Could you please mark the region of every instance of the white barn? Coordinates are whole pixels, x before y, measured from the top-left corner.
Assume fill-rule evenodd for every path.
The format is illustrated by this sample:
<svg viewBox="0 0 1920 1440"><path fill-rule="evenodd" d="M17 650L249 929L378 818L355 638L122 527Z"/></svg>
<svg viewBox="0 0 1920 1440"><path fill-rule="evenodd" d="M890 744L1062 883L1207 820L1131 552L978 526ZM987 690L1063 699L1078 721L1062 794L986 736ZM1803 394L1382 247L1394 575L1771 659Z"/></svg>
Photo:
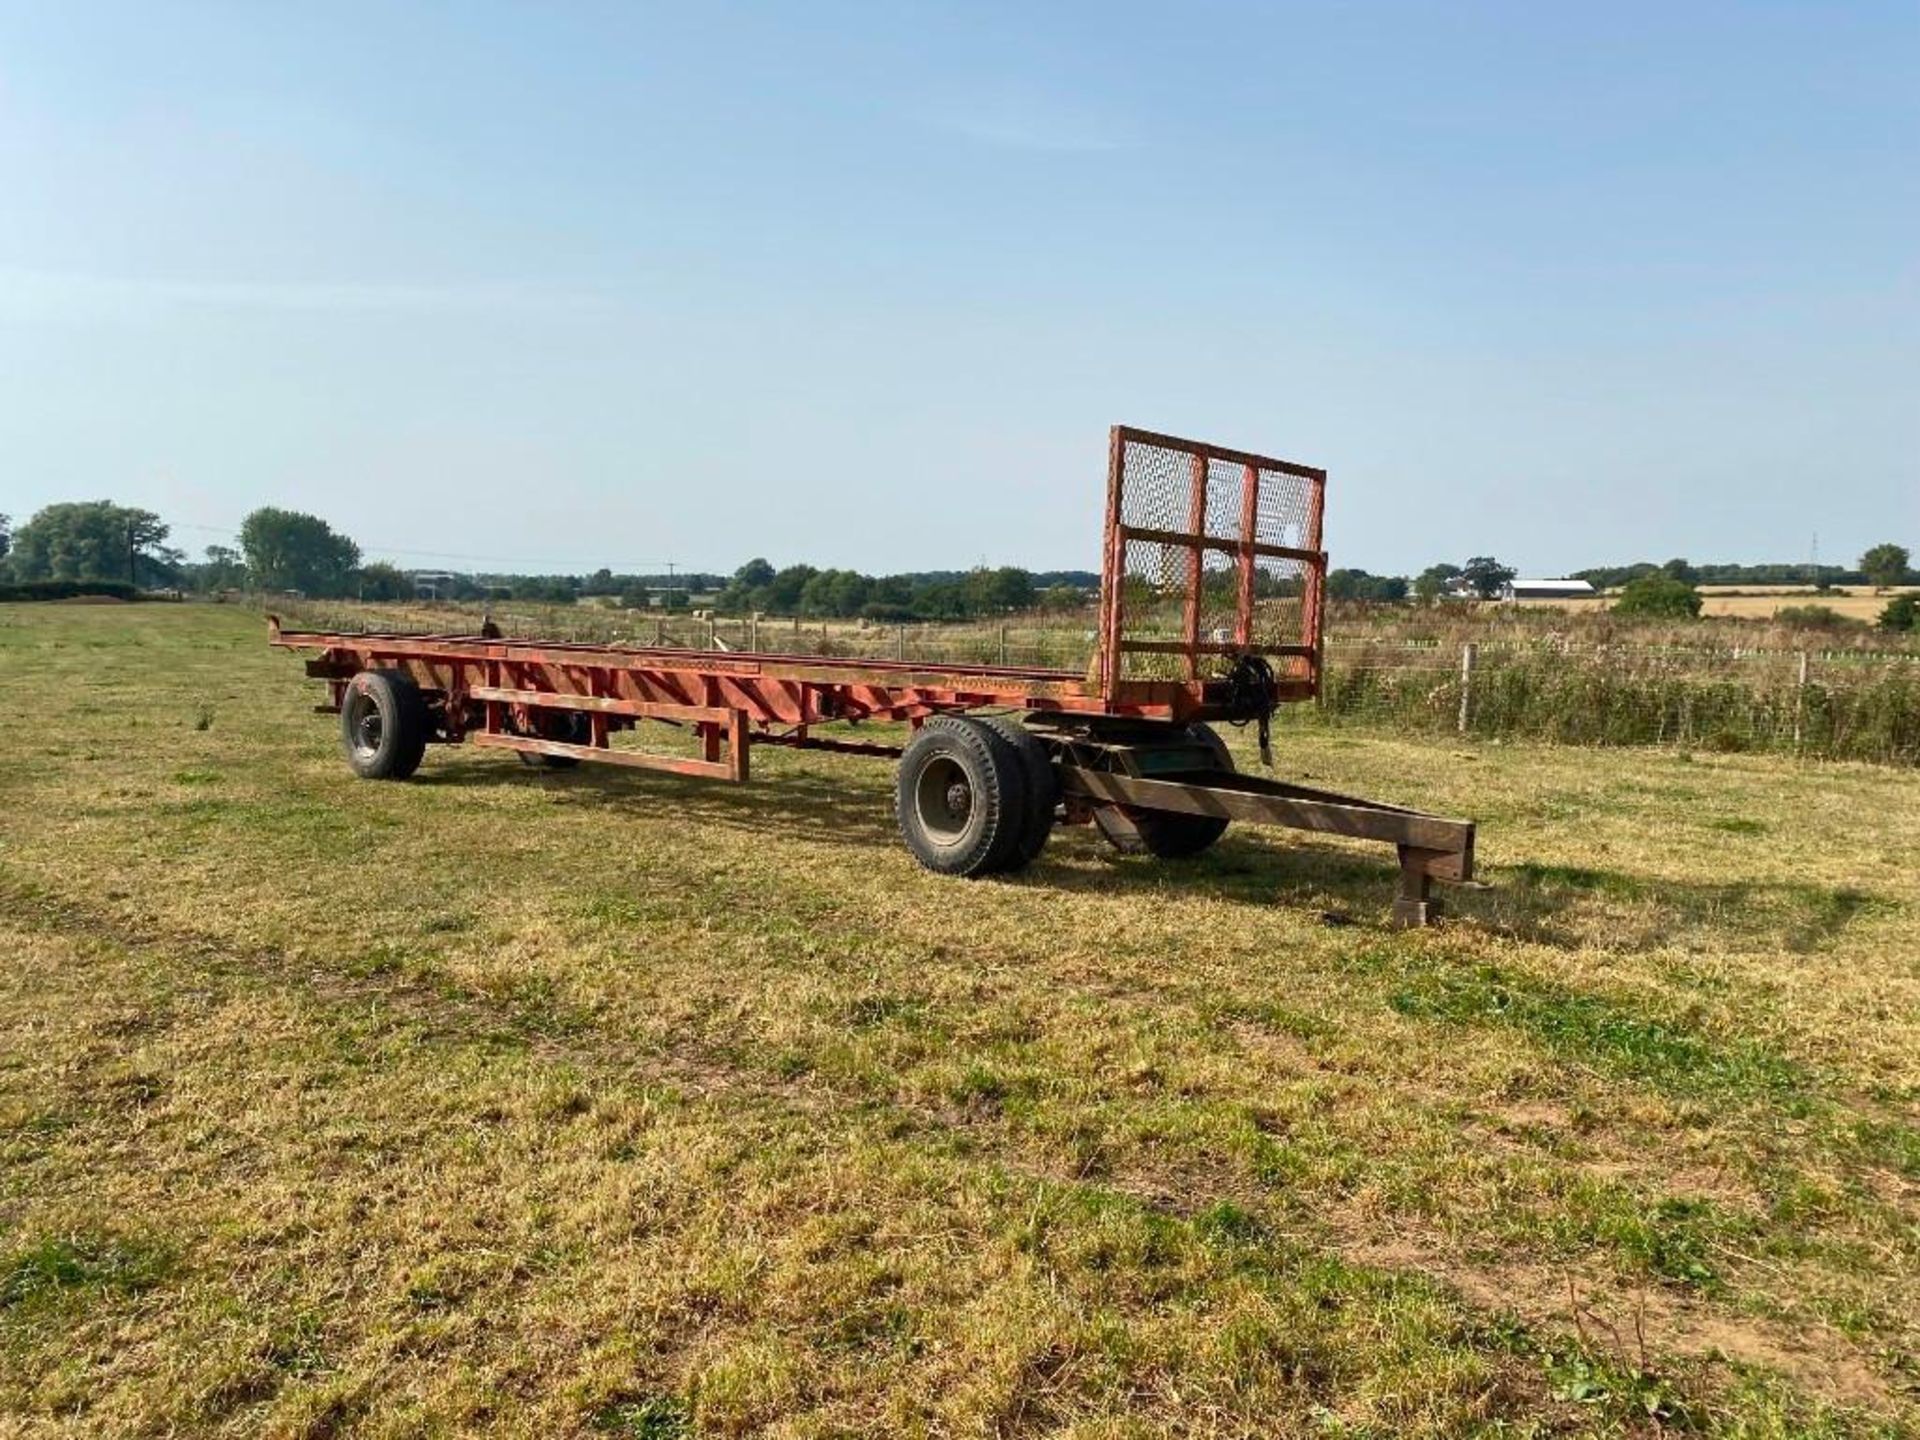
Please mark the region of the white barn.
<svg viewBox="0 0 1920 1440"><path fill-rule="evenodd" d="M1501 598L1507 600L1591 599L1598 593L1589 581L1577 579L1516 579L1503 586Z"/></svg>

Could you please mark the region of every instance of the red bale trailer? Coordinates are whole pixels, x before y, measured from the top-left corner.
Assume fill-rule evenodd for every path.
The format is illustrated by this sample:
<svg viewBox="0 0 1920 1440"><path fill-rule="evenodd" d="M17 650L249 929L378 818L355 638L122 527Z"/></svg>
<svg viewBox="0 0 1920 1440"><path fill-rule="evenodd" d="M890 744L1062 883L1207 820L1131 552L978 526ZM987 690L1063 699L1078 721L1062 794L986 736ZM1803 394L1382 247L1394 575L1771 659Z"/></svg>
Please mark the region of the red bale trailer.
<svg viewBox="0 0 1920 1440"><path fill-rule="evenodd" d="M1111 433L1097 661L1085 674L1053 669L508 639L488 624L478 635L293 631L269 617L271 643L318 654L306 672L326 682L349 766L364 779L407 779L431 742L509 749L525 763L567 768L587 760L745 783L755 744L897 759L896 814L907 847L928 870L966 877L1018 871L1039 856L1056 824L1092 823L1120 850L1174 859L1201 853L1235 820L1346 835L1395 845L1401 878L1392 914L1397 925L1426 925L1440 912L1431 882L1472 879L1474 824L1238 772L1213 724L1258 724L1265 756L1268 718L1279 704L1314 700L1322 681L1324 470L1121 426ZM612 737L644 721L691 728L702 746L700 759L612 746ZM906 721L914 731L905 746L820 731L821 726Z"/></svg>

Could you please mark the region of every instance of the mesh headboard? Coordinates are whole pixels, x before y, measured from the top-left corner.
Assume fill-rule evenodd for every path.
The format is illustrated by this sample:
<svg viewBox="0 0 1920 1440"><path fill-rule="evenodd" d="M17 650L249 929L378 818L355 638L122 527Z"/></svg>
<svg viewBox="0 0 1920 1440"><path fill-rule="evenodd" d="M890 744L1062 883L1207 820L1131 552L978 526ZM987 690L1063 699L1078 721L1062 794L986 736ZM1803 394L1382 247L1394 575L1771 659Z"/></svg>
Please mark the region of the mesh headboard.
<svg viewBox="0 0 1920 1440"><path fill-rule="evenodd" d="M1320 543L1326 472L1308 466L1125 427L1111 433L1107 530L1103 562L1101 675L1104 694L1112 700L1127 680L1206 680L1244 653L1266 656L1280 679L1318 685L1322 595L1327 565Z"/></svg>

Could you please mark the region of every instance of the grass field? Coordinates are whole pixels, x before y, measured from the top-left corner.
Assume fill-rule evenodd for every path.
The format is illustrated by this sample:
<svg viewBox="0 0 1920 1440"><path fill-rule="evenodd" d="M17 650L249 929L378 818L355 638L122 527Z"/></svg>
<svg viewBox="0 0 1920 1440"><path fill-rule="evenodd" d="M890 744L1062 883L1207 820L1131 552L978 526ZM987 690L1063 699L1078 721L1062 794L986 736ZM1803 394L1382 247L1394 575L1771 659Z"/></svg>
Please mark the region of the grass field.
<svg viewBox="0 0 1920 1440"><path fill-rule="evenodd" d="M412 785L354 782L294 657L266 649L259 619L230 607L0 606L0 693L11 719L0 811L0 1434L529 1435L1545 1435L1688 1430L1745 1437L1920 1434L1920 774L1749 756L1422 743L1313 731L1285 736L1286 775L1480 820L1485 880L1435 932L1384 929L1392 867L1377 849L1242 830L1187 867L1114 857L1086 830L1065 831L1023 878L967 884L919 873L892 834L885 764L763 751L745 789L652 775L535 772L484 752L434 751Z"/></svg>

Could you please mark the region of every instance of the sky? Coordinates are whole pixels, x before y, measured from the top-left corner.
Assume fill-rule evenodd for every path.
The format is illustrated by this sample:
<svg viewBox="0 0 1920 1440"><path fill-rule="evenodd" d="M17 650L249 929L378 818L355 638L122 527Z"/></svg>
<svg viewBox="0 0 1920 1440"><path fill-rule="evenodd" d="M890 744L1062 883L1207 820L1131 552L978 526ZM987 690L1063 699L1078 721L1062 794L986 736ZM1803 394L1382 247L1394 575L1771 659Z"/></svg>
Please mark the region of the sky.
<svg viewBox="0 0 1920 1440"><path fill-rule="evenodd" d="M730 570L751 556L887 571L995 564L1097 568L1108 425L1126 423L1318 464L1330 472L1326 541L1334 564L1398 573L1490 552L1534 575L1639 559L1790 560L1848 561L1882 539L1920 548L1920 4L873 4L103 3L0 0L0 512L101 496L157 510L194 555L264 503L317 512L377 557L420 568Z"/></svg>

